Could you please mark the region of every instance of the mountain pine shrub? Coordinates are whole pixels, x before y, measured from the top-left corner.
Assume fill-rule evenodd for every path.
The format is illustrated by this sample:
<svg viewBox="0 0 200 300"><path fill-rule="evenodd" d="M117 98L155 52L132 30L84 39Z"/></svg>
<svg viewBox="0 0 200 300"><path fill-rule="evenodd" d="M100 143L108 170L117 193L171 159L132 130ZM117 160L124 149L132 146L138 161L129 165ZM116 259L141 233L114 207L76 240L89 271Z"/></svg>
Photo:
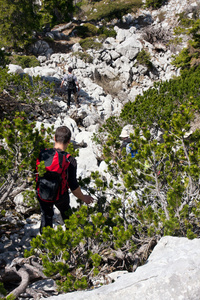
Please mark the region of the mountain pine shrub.
<svg viewBox="0 0 200 300"><path fill-rule="evenodd" d="M87 37L89 37L96 36L98 32L98 28L94 25L89 23L85 23L85 24L78 26L76 26L75 30L77 35L81 38L83 39Z"/></svg>
<svg viewBox="0 0 200 300"><path fill-rule="evenodd" d="M124 149L120 154L117 138L114 139L111 135L107 135L107 140L103 148L109 171L112 175L114 182L124 181L124 189L122 184L121 189L127 192L127 198L124 199L130 203L127 207L126 218L128 216L134 220L137 220L134 228L136 232L139 232L140 237L146 234L149 236L164 235L173 235L195 237L199 231L199 218L194 219L193 214L197 215L199 211L198 198L199 200L199 143L200 131L199 129L192 133L188 138L186 134L190 129L190 124L194 117L194 111L198 111L197 107L186 104L180 106L178 111L172 116L171 121L164 122L160 128L163 132L163 142L159 143L155 140L153 140L149 130L149 126L145 124L141 127L135 127L135 133L131 137L134 149L139 150L134 159L130 155L126 156Z"/></svg>
<svg viewBox="0 0 200 300"><path fill-rule="evenodd" d="M173 62L172 62L176 67L180 67L182 69L189 68L194 66L198 66L200 63L200 54L199 50L200 40L200 33L199 35L200 23L199 12L200 10L198 5L197 8L192 8L191 12L192 14L192 18L188 18L189 11L182 12L179 16L179 25L174 31L175 35L178 35L183 34L188 35L189 39L188 43L187 48L182 49L178 56L174 56Z"/></svg>
<svg viewBox="0 0 200 300"><path fill-rule="evenodd" d="M145 5L146 7L150 7L154 9L158 9L159 8L163 5L165 1L161 0L145 0Z"/></svg>
<svg viewBox="0 0 200 300"><path fill-rule="evenodd" d="M51 29L54 26L63 22L69 22L72 16L73 10L74 12L73 0L58 0L60 1L54 0L42 0L42 5L40 9L38 14L40 19L40 28L47 26L50 26Z"/></svg>
<svg viewBox="0 0 200 300"><path fill-rule="evenodd" d="M117 269L126 269L130 271L134 261L131 255L132 250L137 248L136 242L134 236L134 228L133 224L129 223L123 218L122 207L120 199L113 199L110 203L103 201L103 209L101 213L99 210L99 205L97 202L93 208L83 205L68 218L70 219L65 222L67 230L59 226L55 229L47 227L43 229L43 234L33 239L31 243L31 251L25 251L25 256L34 255L38 255L41 257L45 274L53 278L55 277L60 278L57 281L58 290L66 292L93 287L93 278L97 278L106 273L105 264L110 271ZM126 250L126 254L119 256L118 252L121 248ZM100 197L97 201L101 202Z"/></svg>
<svg viewBox="0 0 200 300"><path fill-rule="evenodd" d="M151 57L149 53L150 52L148 52L143 49L143 50L140 51L137 56L137 63L144 65L148 67L148 69L152 69L153 66L151 61Z"/></svg>
<svg viewBox="0 0 200 300"><path fill-rule="evenodd" d="M139 8L143 5L141 0L128 0L124 2L120 1L121 0L111 1L107 0L105 1L98 1L94 4L92 8L87 14L88 20L93 20L97 21L103 19L107 21L109 21L116 18L120 19L122 16Z"/></svg>
<svg viewBox="0 0 200 300"><path fill-rule="evenodd" d="M199 67L193 68L182 73L182 76L163 82L159 82L155 83L153 87L143 93L143 95L137 95L135 102L128 102L124 107L121 113L120 117L124 122L136 125L141 125L144 121L148 126L152 126L155 122L159 127L163 121L170 122L172 116L177 110L181 104L183 104L190 99L190 105L196 105L200 108L200 99L198 89L200 82L200 69Z"/></svg>
<svg viewBox="0 0 200 300"><path fill-rule="evenodd" d="M51 83L43 80L38 76L34 76L30 79L29 75L27 74L16 74L8 73L8 69L0 69L0 93L2 93L5 89L13 98L14 96L15 101L24 102L28 104L39 103L44 102L48 99L49 95L53 95L54 93L54 83ZM25 59L21 58L19 59L24 63L22 64L27 63L26 56ZM30 61L28 58L28 63L30 63Z"/></svg>
<svg viewBox="0 0 200 300"><path fill-rule="evenodd" d="M36 125L35 122L30 123L27 118L26 114L24 112L16 114L12 121L5 119L0 123L0 202L2 206L7 199L11 199L19 193L25 191L34 181L34 174L36 159L38 156L40 149L50 145L50 140L52 132L52 129L45 129L43 125L41 126L41 130L36 129ZM34 198L33 192L30 193L31 198Z"/></svg>
<svg viewBox="0 0 200 300"><path fill-rule="evenodd" d="M31 42L33 42L33 30L39 30L39 17L38 13L39 9L39 5L33 0L28 1L24 0L18 0L10 2L9 0L4 0L6 1L1 1L0 20L0 29L1 33L0 48L4 47L6 49L13 49L21 51L22 50L27 49Z"/></svg>
<svg viewBox="0 0 200 300"><path fill-rule="evenodd" d="M82 60L86 62L91 63L93 62L93 57L89 54L86 52L73 52L73 53L72 55L77 57Z"/></svg>
<svg viewBox="0 0 200 300"><path fill-rule="evenodd" d="M10 57L10 63L14 64L19 65L24 69L24 68L28 68L33 67L40 66L40 64L36 57L35 56L17 55L12 55L14 56Z"/></svg>
<svg viewBox="0 0 200 300"><path fill-rule="evenodd" d="M90 37L80 40L80 42L79 42L81 46L84 50L93 49L98 50L102 48L102 43L96 40L96 38L91 38Z"/></svg>
<svg viewBox="0 0 200 300"><path fill-rule="evenodd" d="M10 61L9 58L11 54L2 49L0 49L0 66L3 68L5 68L7 64L9 64Z"/></svg>

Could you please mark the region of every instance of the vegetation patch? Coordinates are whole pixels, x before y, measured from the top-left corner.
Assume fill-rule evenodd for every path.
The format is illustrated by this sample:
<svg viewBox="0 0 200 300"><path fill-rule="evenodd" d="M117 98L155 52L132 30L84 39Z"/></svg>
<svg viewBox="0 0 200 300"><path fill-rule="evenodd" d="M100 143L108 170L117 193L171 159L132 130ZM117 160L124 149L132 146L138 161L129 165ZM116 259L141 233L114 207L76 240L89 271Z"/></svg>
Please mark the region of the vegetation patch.
<svg viewBox="0 0 200 300"><path fill-rule="evenodd" d="M33 67L40 66L40 64L36 57L34 56L18 55L14 55L10 57L10 63L15 64L20 66L24 69L25 68L29 68Z"/></svg>
<svg viewBox="0 0 200 300"><path fill-rule="evenodd" d="M92 63L93 61L93 57L88 54L89 53L83 52L74 52L72 55L77 57L82 60L88 63Z"/></svg>
<svg viewBox="0 0 200 300"><path fill-rule="evenodd" d="M178 56L174 56L174 59L172 63L173 64L177 67L180 67L181 69L190 68L188 67L198 66L200 63L200 49L199 51L200 43L200 33L199 35L200 27L200 22L199 15L200 9L198 5L196 8L192 8L191 11L186 11L180 14L179 17L179 27L175 28L174 32L176 36L186 34L189 38L187 48L182 49ZM188 13L192 13L192 17L188 17Z"/></svg>
<svg viewBox="0 0 200 300"><path fill-rule="evenodd" d="M84 40L86 39L86 43L88 43L88 38L92 38L99 37L97 38L103 41L108 37L116 37L117 34L113 27L107 28L109 27L103 26L102 26L99 28L92 24L88 23L85 24L80 26L77 26L74 31L76 34L78 36L83 40L80 42L84 44Z"/></svg>
<svg viewBox="0 0 200 300"><path fill-rule="evenodd" d="M97 41L96 42L96 38L86 38L81 40L79 41L81 42L79 42L81 46L84 50L93 49L98 50L102 48L102 43Z"/></svg>
<svg viewBox="0 0 200 300"><path fill-rule="evenodd" d="M127 103L122 111L121 116L124 120L126 119L128 123L133 124L141 124L144 122L151 126L155 122L159 125L164 121L169 122L171 119L173 113L175 113L179 105L185 103L186 100L190 99L191 104L197 105L198 108L200 108L200 98L199 94L200 76L200 67L188 70L183 72L182 76L165 82L159 82L154 84L154 87L145 92L141 95L137 96L136 101Z"/></svg>
<svg viewBox="0 0 200 300"><path fill-rule="evenodd" d="M164 4L165 0L147 0L145 1L145 5L148 9L150 7L154 9L158 9L159 8Z"/></svg>
<svg viewBox="0 0 200 300"><path fill-rule="evenodd" d="M121 19L123 15L132 12L142 6L142 1L140 0L129 0L123 1L119 0L113 1L106 0L106 1L95 2L93 6L89 12L87 14L88 20L99 20L104 19L107 21L109 21L115 18Z"/></svg>
<svg viewBox="0 0 200 300"><path fill-rule="evenodd" d="M153 66L151 61L151 57L149 53L150 52L148 52L143 49L144 50L141 50L137 56L137 62L140 64L144 65L148 67L148 69L151 69Z"/></svg>
<svg viewBox="0 0 200 300"><path fill-rule="evenodd" d="M106 38L109 37L113 37L115 38L117 34L115 30L114 31L113 27L109 27L109 28L105 26L103 26L99 28L98 31L98 35L99 35L103 36L102 35Z"/></svg>
<svg viewBox="0 0 200 300"><path fill-rule="evenodd" d="M76 31L76 35L77 35L81 38L83 39L89 37L96 36L98 32L98 28L94 25L89 23L87 23L80 26L76 26L75 31Z"/></svg>

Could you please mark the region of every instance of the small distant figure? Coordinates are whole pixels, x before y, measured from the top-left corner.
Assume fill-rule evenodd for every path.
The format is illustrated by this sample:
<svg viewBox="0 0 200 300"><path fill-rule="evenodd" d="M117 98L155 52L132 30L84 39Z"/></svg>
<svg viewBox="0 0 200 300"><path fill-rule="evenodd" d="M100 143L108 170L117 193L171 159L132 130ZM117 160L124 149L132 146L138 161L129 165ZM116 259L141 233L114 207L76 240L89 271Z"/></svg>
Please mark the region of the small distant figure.
<svg viewBox="0 0 200 300"><path fill-rule="evenodd" d="M121 151L124 148L126 148L126 155L131 154L131 157L136 157L134 156L138 153L137 149L134 149L134 145L132 141L131 142L130 134L133 130L132 126L130 125L126 125L122 130L122 131L119 137L122 139Z"/></svg>
<svg viewBox="0 0 200 300"><path fill-rule="evenodd" d="M78 92L80 89L79 84L77 80L77 78L74 74L73 76L72 72L73 71L72 67L69 67L68 70L68 74L65 74L61 83L61 86L60 86L62 89L64 85L67 95L67 107L70 108L71 96L73 92L74 96L76 107L80 107L79 103L78 102Z"/></svg>

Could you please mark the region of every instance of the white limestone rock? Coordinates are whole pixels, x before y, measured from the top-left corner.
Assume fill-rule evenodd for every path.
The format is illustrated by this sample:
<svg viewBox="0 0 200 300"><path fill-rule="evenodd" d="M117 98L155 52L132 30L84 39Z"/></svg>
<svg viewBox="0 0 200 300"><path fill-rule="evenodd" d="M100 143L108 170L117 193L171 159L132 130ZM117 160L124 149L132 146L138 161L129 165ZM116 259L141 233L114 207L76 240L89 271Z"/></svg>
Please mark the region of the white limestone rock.
<svg viewBox="0 0 200 300"><path fill-rule="evenodd" d="M80 44L79 43L75 43L72 47L72 52L83 52L83 50Z"/></svg>
<svg viewBox="0 0 200 300"><path fill-rule="evenodd" d="M78 166L77 171L77 177L81 176L83 178L88 176L90 177L91 172L99 170L98 169L97 159L92 149L88 147L86 148L79 149L79 156L77 157L76 158Z"/></svg>
<svg viewBox="0 0 200 300"><path fill-rule="evenodd" d="M115 282L93 290L87 291L79 291L57 296L49 297L49 300L87 300L91 299L96 300L103 300L112 299L119 300L123 299L127 300L131 299L138 300L170 300L175 300L179 299L190 300L199 300L200 286L199 288L200 272L200 239L189 240L186 238L182 238L166 236L162 238L154 249L146 264L136 269L136 271L132 273L122 274L122 276L118 277Z"/></svg>
<svg viewBox="0 0 200 300"><path fill-rule="evenodd" d="M15 196L13 201L15 204L15 208L17 212L24 214L29 213L32 209L33 208L29 208L31 207L27 205L27 202L26 202L22 193L19 193L19 194Z"/></svg>
<svg viewBox="0 0 200 300"><path fill-rule="evenodd" d="M142 48L142 46L141 42L137 40L133 37L130 37L116 47L116 51L120 53L122 55L126 56L129 60L133 60L137 55Z"/></svg>
<svg viewBox="0 0 200 300"><path fill-rule="evenodd" d="M8 73L19 74L20 74L24 73L24 71L21 66L13 64L9 64L8 67Z"/></svg>

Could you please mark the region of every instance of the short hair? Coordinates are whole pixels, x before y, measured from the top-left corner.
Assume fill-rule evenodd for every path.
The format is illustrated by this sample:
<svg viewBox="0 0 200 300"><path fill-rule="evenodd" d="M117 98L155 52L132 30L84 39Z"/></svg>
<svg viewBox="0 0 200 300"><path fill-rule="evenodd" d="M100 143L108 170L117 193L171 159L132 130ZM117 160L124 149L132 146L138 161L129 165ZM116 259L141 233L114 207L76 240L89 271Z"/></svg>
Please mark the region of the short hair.
<svg viewBox="0 0 200 300"><path fill-rule="evenodd" d="M71 73L73 69L71 68L73 67L69 67L68 69L68 73L69 71Z"/></svg>
<svg viewBox="0 0 200 300"><path fill-rule="evenodd" d="M71 132L69 128L66 126L61 126L57 128L55 134L55 141L59 143L66 144L70 141L71 136Z"/></svg>

